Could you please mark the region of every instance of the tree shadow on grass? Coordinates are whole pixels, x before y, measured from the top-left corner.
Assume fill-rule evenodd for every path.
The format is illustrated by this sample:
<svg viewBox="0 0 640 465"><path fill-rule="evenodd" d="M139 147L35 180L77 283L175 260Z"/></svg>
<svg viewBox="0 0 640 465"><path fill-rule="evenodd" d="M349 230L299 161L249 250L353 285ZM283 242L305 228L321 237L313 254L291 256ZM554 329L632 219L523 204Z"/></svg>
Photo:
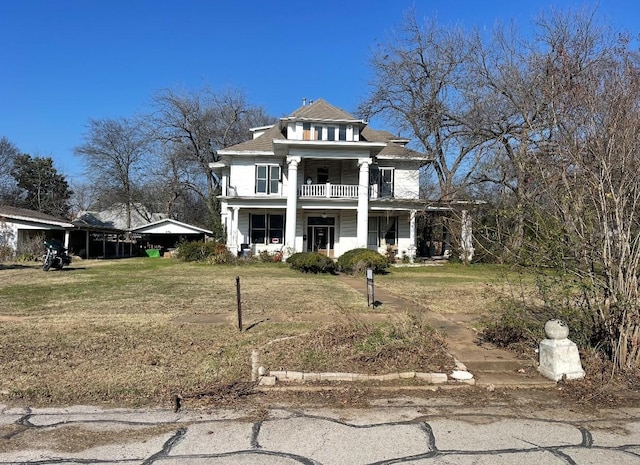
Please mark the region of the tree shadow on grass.
<svg viewBox="0 0 640 465"><path fill-rule="evenodd" d="M23 264L17 264L13 263L11 264L0 264L0 270L27 269L32 269L39 268L42 266L38 264L29 265Z"/></svg>

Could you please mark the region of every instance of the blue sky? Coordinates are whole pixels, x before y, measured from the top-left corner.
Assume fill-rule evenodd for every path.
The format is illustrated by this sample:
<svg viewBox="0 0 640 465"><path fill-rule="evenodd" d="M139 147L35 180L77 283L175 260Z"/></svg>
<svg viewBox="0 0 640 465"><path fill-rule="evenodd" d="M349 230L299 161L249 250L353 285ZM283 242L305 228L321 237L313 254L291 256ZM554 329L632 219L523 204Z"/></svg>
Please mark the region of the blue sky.
<svg viewBox="0 0 640 465"><path fill-rule="evenodd" d="M402 22L403 14L414 5L419 17L436 17L444 24L460 23L464 26L490 27L497 21L513 20L528 28L532 18L551 7L578 7L584 3L572 1L474 0L390 0L302 2L273 2L265 0L15 0L0 1L0 137L5 136L26 154L53 157L56 167L74 183L82 173L81 160L73 155L73 147L82 143L88 119L126 117L145 111L154 91L165 88L199 89L206 86L218 91L230 87L243 89L251 103L263 106L267 113L277 116L289 114L300 106L303 97L310 99L322 98L350 112L367 93L369 50ZM603 0L598 9L612 24L635 34L640 30L640 3L635 0Z"/></svg>

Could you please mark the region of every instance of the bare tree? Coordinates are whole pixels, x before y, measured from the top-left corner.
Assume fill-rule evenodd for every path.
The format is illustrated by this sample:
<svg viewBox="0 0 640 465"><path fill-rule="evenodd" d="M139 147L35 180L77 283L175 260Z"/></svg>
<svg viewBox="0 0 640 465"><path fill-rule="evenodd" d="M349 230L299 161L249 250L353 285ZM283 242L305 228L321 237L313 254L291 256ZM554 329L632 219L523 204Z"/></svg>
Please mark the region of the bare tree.
<svg viewBox="0 0 640 465"><path fill-rule="evenodd" d="M0 202L9 200L11 198L15 197L16 182L12 175L10 174L15 160L18 156L20 154L18 148L4 136L0 138Z"/></svg>
<svg viewBox="0 0 640 465"><path fill-rule="evenodd" d="M273 123L275 119L267 116L261 108L249 105L243 93L235 88L218 93L205 89L195 92L178 91L165 89L159 92L152 98L156 110L150 120L156 139L163 144L164 170L163 176L172 180L172 194L175 202L184 188L197 194L208 207L210 222L219 239L223 237L220 220L217 196L219 192L219 181L210 170L209 164L218 160L217 150L242 142L248 137L250 127Z"/></svg>
<svg viewBox="0 0 640 465"><path fill-rule="evenodd" d="M440 26L433 18L421 25L413 12L406 15L401 30L373 51L370 62L373 73L370 96L359 106L358 112L367 118L376 115L382 116L400 131L408 131L411 137L418 141L433 164L439 187L439 199L452 200L459 195L460 188L465 186L479 161L484 141L468 128L469 120L477 116L472 89L474 84L469 75L470 60L475 52L467 34L460 28Z"/></svg>
<svg viewBox="0 0 640 465"><path fill-rule="evenodd" d="M640 296L638 285L640 266L640 179L637 175L640 165L640 60L624 35L615 35L599 23L593 12L581 11L574 15L557 14L542 18L539 23L540 39L546 46L541 56L546 76L544 95L548 108L548 140L535 155L536 178L545 188L545 207L558 220L567 254L562 264L582 286L581 310L594 313L606 336L604 342L618 369L634 369L640 366Z"/></svg>
<svg viewBox="0 0 640 465"><path fill-rule="evenodd" d="M136 201L137 186L142 184L149 157L149 138L141 123L134 119L121 118L115 119L89 120L88 131L85 136L85 143L75 148L74 152L85 160L86 177L91 180L99 192L121 202L125 207L127 222L127 228L131 228L131 213Z"/></svg>
<svg viewBox="0 0 640 465"><path fill-rule="evenodd" d="M217 150L245 141L251 126L258 126L273 122L272 118L267 117L260 108L249 106L243 93L233 89L217 94L208 89L192 93L164 90L157 93L153 100L156 109L152 121L156 137L169 146L175 155L188 163L195 164L201 171L205 180L206 192L198 192L205 198L209 197L217 186L217 180L211 175L209 164L218 160ZM195 184L192 188L200 190Z"/></svg>
<svg viewBox="0 0 640 465"><path fill-rule="evenodd" d="M71 183L72 194L70 200L70 204L72 216L76 216L80 212L89 210L93 208L98 208L98 199L102 198L98 193L95 186L91 183L81 182Z"/></svg>

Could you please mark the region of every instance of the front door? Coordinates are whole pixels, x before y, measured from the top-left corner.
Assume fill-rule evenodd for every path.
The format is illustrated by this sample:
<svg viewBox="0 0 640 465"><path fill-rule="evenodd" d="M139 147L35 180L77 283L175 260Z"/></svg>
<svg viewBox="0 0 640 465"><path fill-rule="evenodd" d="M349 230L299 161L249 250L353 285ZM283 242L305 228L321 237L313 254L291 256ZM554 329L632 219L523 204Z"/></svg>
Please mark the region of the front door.
<svg viewBox="0 0 640 465"><path fill-rule="evenodd" d="M314 251L333 258L334 251L335 233L334 218L311 217L308 219L307 234L307 251Z"/></svg>

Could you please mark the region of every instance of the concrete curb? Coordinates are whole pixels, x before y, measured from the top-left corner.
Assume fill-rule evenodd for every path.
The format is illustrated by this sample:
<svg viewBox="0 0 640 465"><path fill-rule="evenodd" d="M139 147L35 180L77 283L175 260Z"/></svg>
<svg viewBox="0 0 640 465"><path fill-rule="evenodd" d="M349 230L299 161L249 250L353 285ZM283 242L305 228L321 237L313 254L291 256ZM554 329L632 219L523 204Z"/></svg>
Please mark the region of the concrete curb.
<svg viewBox="0 0 640 465"><path fill-rule="evenodd" d="M458 379L449 376L445 373L428 373L411 371L407 372L397 372L385 374L375 374L375 375L359 373L331 372L310 372L279 370L273 370L259 377L259 385L264 386L273 386L279 381L287 383L295 382L318 381L348 381L350 382L389 381L409 379L418 379L429 384L444 384L450 381L460 384L475 385L475 380L471 374L469 379Z"/></svg>

